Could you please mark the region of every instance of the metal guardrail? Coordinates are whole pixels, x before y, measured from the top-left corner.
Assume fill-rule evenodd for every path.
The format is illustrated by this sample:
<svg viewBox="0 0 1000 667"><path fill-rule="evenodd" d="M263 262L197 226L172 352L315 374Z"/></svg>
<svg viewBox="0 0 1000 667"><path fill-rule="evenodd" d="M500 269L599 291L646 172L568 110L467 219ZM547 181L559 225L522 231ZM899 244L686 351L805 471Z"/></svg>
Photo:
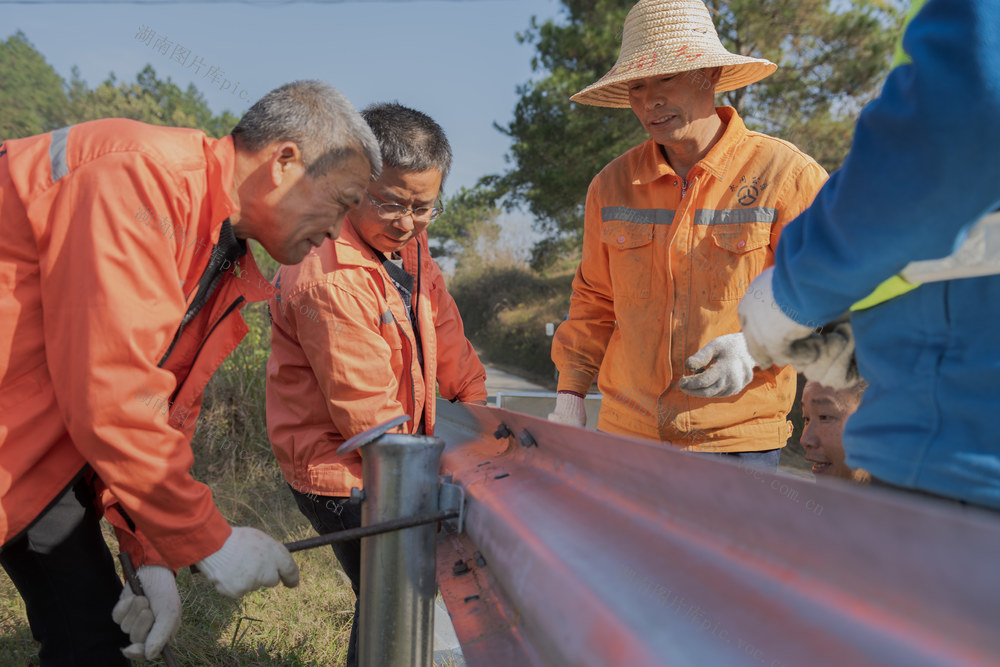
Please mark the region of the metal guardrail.
<svg viewBox="0 0 1000 667"><path fill-rule="evenodd" d="M553 391L498 391L496 394L496 407L503 409L505 400L511 398L539 398L556 400L557 392ZM595 400L599 401L603 398L602 394L589 393L585 395L585 400Z"/></svg>
<svg viewBox="0 0 1000 667"><path fill-rule="evenodd" d="M425 524L360 539L361 565L358 664L366 666L428 667L433 664L435 573L435 525ZM371 526L416 515L437 513L439 508L439 479L437 474L443 442L439 438L388 433L361 445L364 491L355 495L362 497L362 526Z"/></svg>
<svg viewBox="0 0 1000 667"><path fill-rule="evenodd" d="M496 408L440 403L436 435L446 441L441 470L466 491L466 532L438 538L438 581L469 666L763 665L773 667L807 665L1000 665L1000 521L995 514L844 483L814 483L678 451L653 443L570 427ZM510 434L493 437L502 422Z"/></svg>
<svg viewBox="0 0 1000 667"><path fill-rule="evenodd" d="M557 392L553 391L497 391L495 407L544 418L554 410ZM603 395L599 393L588 393L584 398L584 406L587 416L587 425L591 428L596 427Z"/></svg>

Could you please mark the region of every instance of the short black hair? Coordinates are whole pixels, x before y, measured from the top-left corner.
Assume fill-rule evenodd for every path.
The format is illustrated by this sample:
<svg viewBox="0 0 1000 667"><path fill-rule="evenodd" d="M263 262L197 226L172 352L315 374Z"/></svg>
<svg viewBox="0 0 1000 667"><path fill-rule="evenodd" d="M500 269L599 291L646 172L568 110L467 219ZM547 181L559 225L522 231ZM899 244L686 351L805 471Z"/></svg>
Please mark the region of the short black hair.
<svg viewBox="0 0 1000 667"><path fill-rule="evenodd" d="M441 174L443 184L450 169L452 158L452 150L445 134L440 125L424 113L402 105L397 102L373 104L362 110L361 114L372 130L380 146L383 164L410 171L425 171L436 168Z"/></svg>

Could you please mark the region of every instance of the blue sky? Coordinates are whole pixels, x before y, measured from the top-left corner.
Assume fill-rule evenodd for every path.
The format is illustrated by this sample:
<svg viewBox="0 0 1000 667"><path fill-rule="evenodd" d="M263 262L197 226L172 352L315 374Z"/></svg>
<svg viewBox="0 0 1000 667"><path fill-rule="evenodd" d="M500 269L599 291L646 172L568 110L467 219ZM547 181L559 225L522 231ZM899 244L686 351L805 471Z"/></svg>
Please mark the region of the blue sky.
<svg viewBox="0 0 1000 667"><path fill-rule="evenodd" d="M509 122L516 100L515 87L531 78L532 46L519 44L514 34L527 28L533 15L541 21L559 17L562 4L556 0L407 0L395 2L90 4L0 3L0 35L4 40L19 28L66 80L75 64L90 87L100 83L112 70L119 79L131 80L147 63L182 87L192 82L203 92L215 113L227 109L240 116L258 96L283 83L298 79L322 79L337 87L359 108L376 101L395 100L434 116L448 134L456 157L446 190L472 186L480 176L505 170L504 155L510 143L492 124ZM148 44L136 37L143 30L155 34ZM153 50L159 38L167 53ZM188 50L186 65L180 62L185 54L176 45Z"/></svg>

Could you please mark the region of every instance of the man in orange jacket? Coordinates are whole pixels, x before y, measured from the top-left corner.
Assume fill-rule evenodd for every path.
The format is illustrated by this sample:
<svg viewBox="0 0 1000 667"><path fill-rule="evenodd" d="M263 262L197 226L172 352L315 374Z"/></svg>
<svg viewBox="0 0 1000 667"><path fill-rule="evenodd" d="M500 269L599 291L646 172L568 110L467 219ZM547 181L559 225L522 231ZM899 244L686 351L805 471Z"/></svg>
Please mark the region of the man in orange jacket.
<svg viewBox="0 0 1000 667"><path fill-rule="evenodd" d="M705 4L699 0L642 0L627 14L618 64L596 83L573 96L573 101L597 106L631 108L650 136L608 165L593 179L587 196L582 260L574 280L569 317L556 332L551 353L559 375L557 406L549 419L584 425L583 397L596 375L603 398L598 428L606 431L670 442L686 449L735 457L774 467L791 429L786 417L795 395L795 372L789 367L755 369L740 330L735 308L751 281L770 263L782 228L809 204L827 176L817 163L788 143L747 129L733 107L714 107L714 94L736 89L768 76L777 68L772 62L728 53L721 44Z"/></svg>
<svg viewBox="0 0 1000 667"><path fill-rule="evenodd" d="M411 416L404 432L433 435L435 419L435 384L444 398L456 401L486 403L485 371L467 338L455 303L446 290L441 271L428 252L426 228L440 213L439 192L451 164L451 149L441 127L425 114L397 104L378 104L361 112L380 143L383 163L382 177L370 184L361 206L350 212L341 238L326 241L297 266L281 268L274 282L280 291L269 303L272 317L272 355L268 364L267 422L274 452L299 507L320 535L360 526L360 506L349 502L351 487L362 488L361 457L356 451L342 457L336 451L345 439L402 414ZM360 582L360 541L332 546L357 596ZM357 665L357 623L352 627L347 664Z"/></svg>
<svg viewBox="0 0 1000 667"><path fill-rule="evenodd" d="M337 235L346 212L360 203L370 176L380 170L380 156L372 133L344 97L326 83L305 81L277 88L255 104L229 136L216 141L195 130L157 127L122 119L92 121L36 136L6 141L0 148L0 220L4 236L0 262L0 561L22 595L43 665L126 665L127 658L154 658L180 625L180 605L171 571L194 564L222 594L236 597L264 585L297 585L298 569L285 547L253 528L231 527L212 502L210 489L191 478L191 441L206 382L248 330L238 312L247 302L264 299L266 285L246 244L256 238L273 257L285 263L298 263L311 247ZM146 597L123 590L98 524L102 509L137 567Z"/></svg>

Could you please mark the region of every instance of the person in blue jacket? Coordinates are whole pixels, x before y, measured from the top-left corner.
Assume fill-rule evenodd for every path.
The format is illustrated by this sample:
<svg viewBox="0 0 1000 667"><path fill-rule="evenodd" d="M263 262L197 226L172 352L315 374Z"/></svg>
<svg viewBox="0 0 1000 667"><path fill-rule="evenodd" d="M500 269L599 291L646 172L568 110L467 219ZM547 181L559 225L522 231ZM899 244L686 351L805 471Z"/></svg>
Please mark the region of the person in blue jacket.
<svg viewBox="0 0 1000 667"><path fill-rule="evenodd" d="M928 0L906 28L902 44L911 61L892 70L880 95L859 116L851 152L818 194L813 204L785 229L775 252L775 265L751 284L738 309L750 352L761 367L788 363L826 384L848 384L849 357L856 356L857 369L870 386L843 434L848 465L871 471L874 481L1000 510L1000 443L996 414L1000 409L1000 274L913 282L906 269L930 264L959 250L970 234L993 222L992 245L979 246L979 259L996 266L1000 192L1000 3L995 0ZM888 279L906 287L858 304ZM854 306L850 325L841 324L832 332L816 332L817 325L838 320ZM801 352L817 340L833 343L810 355Z"/></svg>

